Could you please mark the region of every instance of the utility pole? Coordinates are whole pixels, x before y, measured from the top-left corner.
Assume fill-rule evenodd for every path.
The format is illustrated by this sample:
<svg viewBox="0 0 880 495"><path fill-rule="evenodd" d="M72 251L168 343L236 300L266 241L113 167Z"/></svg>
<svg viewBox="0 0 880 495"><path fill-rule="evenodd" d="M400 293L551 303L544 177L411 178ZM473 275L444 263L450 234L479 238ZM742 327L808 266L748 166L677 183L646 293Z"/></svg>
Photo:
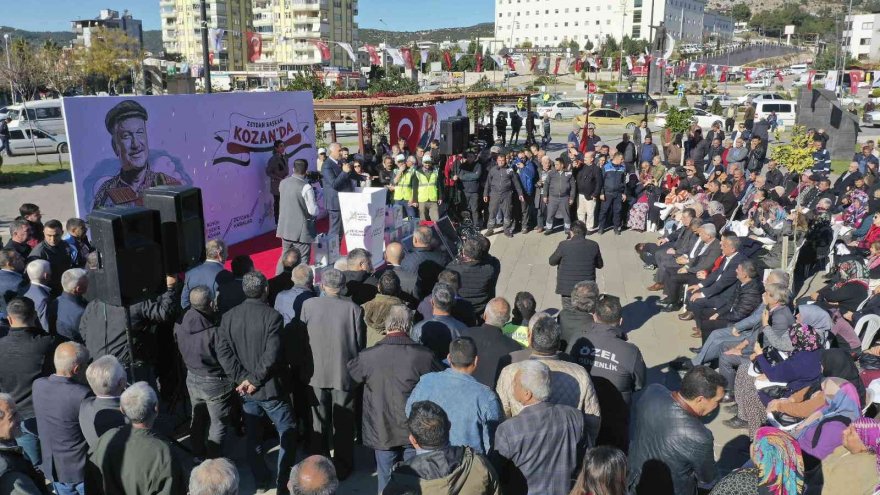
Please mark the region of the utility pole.
<svg viewBox="0 0 880 495"><path fill-rule="evenodd" d="M618 82L618 89L622 81L623 62L623 41L625 34L625 28L626 6L626 0L621 0L621 10L623 17L623 21L621 31L621 36L619 46L619 59Z"/></svg>
<svg viewBox="0 0 880 495"><path fill-rule="evenodd" d="M209 57L208 36L207 2L208 0L201 0L200 5L202 19L201 24L202 54L204 70L205 92L209 94L212 92L210 70L211 70ZM219 59L219 53L217 55Z"/></svg>
<svg viewBox="0 0 880 495"><path fill-rule="evenodd" d="M11 103L15 103L15 95L14 84L12 80L11 67L11 62L9 48L9 41L10 33L4 33L5 48L7 63L7 68L10 73L10 91Z"/></svg>
<svg viewBox="0 0 880 495"><path fill-rule="evenodd" d="M843 34L846 30L847 18L850 18L850 46L852 43L852 36L854 29L853 23L851 18L852 12L853 0L850 0L846 16L844 18L841 33L840 54L840 67L838 75L838 83L837 91L838 99L843 93L843 82L848 48L843 46Z"/></svg>

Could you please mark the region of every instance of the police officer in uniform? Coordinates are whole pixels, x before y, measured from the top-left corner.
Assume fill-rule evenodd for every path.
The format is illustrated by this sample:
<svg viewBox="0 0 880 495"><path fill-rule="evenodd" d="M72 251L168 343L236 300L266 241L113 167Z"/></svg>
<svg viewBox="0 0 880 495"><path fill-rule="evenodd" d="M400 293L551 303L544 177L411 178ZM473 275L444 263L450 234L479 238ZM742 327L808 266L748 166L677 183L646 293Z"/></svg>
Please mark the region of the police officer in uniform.
<svg viewBox="0 0 880 495"><path fill-rule="evenodd" d="M466 211L468 212L475 228L477 228L481 225L480 212L480 183L483 173L483 168L481 164L474 153L469 152L465 155L465 159L459 164L457 175L453 176L453 180L458 181L461 185L462 190L464 194Z"/></svg>
<svg viewBox="0 0 880 495"><path fill-rule="evenodd" d="M123 205L142 205L142 195L144 190L159 185L179 185L181 181L169 175L151 170L149 162L149 146L146 125L148 114L140 104L132 100L125 100L113 107L105 116L105 126L111 137L111 144L115 154L119 157L121 164L119 173L102 183L96 192L92 208Z"/></svg>
<svg viewBox="0 0 880 495"><path fill-rule="evenodd" d="M623 155L616 152L610 162L606 163L603 170L600 200L602 201L599 216L599 231L603 234L607 223L608 210L612 210L613 216L613 224L616 235L620 235L622 222L622 206L626 199L625 189L626 183L626 169L623 163Z"/></svg>
<svg viewBox="0 0 880 495"><path fill-rule="evenodd" d="M440 180L438 172L433 166L433 157L429 154L425 154L422 159L423 169L415 171L415 176L418 184L414 191L413 202L418 210L420 219L423 221L429 219L434 222L438 221L440 217L439 212L439 207L442 203L442 198L439 197L440 185Z"/></svg>
<svg viewBox="0 0 880 495"><path fill-rule="evenodd" d="M549 172L543 190L543 201L547 206L546 215L545 236L551 234L554 221L557 213L562 213L565 235L569 234L571 224L570 215L570 207L574 202L576 189L574 176L570 170L565 170L565 164L561 158L557 158L555 162L555 169Z"/></svg>
<svg viewBox="0 0 880 495"><path fill-rule="evenodd" d="M506 236L513 237L512 228L513 219L512 214L512 202L511 193L515 190L520 202L524 201L524 193L516 173L508 167L506 157L499 154L496 159L496 167L492 167L488 174L484 191L484 201L488 203L487 236L494 235L494 227L499 209L503 215L503 227Z"/></svg>

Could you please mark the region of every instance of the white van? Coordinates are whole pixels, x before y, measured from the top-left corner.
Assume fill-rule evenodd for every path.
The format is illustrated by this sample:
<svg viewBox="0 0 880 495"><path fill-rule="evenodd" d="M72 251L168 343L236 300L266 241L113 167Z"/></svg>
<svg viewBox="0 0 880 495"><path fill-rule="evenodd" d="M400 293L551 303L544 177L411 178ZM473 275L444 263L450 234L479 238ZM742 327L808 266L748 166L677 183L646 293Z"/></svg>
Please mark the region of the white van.
<svg viewBox="0 0 880 495"><path fill-rule="evenodd" d="M768 117L771 112L775 112L777 119L777 123L787 126L791 126L795 124L797 112L797 102L792 100L758 100L755 104L755 120Z"/></svg>
<svg viewBox="0 0 880 495"><path fill-rule="evenodd" d="M789 69L791 73L797 75L801 74L805 74L807 72L808 68L807 64L796 64L790 66Z"/></svg>
<svg viewBox="0 0 880 495"><path fill-rule="evenodd" d="M814 88L824 88L826 73L824 72L817 72L813 77L812 83ZM806 87L809 79L809 74L805 72L806 73L801 73L797 80L792 83L792 87Z"/></svg>
<svg viewBox="0 0 880 495"><path fill-rule="evenodd" d="M25 104L12 105L7 108L7 116L13 119L11 124L24 128L27 127L35 127L44 131L50 134L65 135L66 131L62 108L62 104L60 99L51 99L28 102ZM26 105L27 112L23 111Z"/></svg>

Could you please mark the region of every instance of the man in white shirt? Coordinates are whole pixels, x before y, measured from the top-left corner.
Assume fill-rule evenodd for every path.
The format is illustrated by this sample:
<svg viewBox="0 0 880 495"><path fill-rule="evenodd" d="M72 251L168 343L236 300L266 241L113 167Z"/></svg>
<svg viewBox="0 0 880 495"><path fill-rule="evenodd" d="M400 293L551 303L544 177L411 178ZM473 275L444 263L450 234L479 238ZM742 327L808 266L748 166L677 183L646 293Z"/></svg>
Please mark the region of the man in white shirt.
<svg viewBox="0 0 880 495"><path fill-rule="evenodd" d="M311 264L311 244L314 240L316 235L315 224L318 208L314 190L305 178L308 167L308 161L301 159L296 159L293 164L293 174L281 182L279 188L281 205L276 237L282 238L282 254L293 247L300 252L302 261L307 264Z"/></svg>

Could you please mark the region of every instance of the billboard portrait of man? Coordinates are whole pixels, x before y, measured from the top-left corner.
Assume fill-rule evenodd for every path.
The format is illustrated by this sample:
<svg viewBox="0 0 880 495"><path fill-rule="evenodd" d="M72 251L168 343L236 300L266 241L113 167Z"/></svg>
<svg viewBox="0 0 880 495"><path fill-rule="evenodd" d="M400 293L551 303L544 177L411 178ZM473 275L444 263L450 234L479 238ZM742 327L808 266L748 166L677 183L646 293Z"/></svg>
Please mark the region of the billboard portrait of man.
<svg viewBox="0 0 880 495"><path fill-rule="evenodd" d="M426 111L423 120L423 131L420 137L418 146L424 149L428 149L430 142L435 138L437 125L435 122L434 116L431 111Z"/></svg>
<svg viewBox="0 0 880 495"><path fill-rule="evenodd" d="M142 205L142 196L145 189L160 185L179 185L182 181L171 175L151 169L149 158L150 151L147 130L148 115L146 109L134 100L126 100L119 103L108 111L105 117L105 127L110 135L112 148L119 161L119 172L97 183L92 208L126 205Z"/></svg>

